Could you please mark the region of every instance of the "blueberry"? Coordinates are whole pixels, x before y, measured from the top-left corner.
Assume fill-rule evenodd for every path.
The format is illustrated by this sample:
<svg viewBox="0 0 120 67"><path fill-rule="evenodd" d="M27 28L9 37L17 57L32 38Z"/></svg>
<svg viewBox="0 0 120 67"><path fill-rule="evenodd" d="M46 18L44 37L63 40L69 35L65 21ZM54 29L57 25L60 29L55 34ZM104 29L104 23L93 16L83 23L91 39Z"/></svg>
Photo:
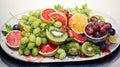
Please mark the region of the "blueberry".
<svg viewBox="0 0 120 67"><path fill-rule="evenodd" d="M114 35L115 35L115 29L111 28L108 32L109 34Z"/></svg>
<svg viewBox="0 0 120 67"><path fill-rule="evenodd" d="M101 44L97 44L99 45L101 50L105 50L109 47L104 43L99 43Z"/></svg>
<svg viewBox="0 0 120 67"><path fill-rule="evenodd" d="M13 30L20 30L19 26L17 25L19 24L15 24L14 26L13 24Z"/></svg>

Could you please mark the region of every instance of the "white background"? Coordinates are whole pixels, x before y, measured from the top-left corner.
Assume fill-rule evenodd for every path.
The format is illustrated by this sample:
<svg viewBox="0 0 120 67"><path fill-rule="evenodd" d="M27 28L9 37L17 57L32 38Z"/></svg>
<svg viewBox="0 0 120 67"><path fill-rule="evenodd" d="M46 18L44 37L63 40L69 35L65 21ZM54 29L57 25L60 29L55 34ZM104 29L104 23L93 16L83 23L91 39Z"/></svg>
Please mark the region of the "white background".
<svg viewBox="0 0 120 67"><path fill-rule="evenodd" d="M120 0L0 0L0 27L10 18L12 17L9 12L10 12L15 15L26 11L37 9L42 8L53 7L53 6L58 4L62 5L66 7L70 7L74 8L76 5L80 6L85 3L88 3L88 7L91 9L92 9L103 12L107 14L115 19L119 26L120 18ZM120 57L119 59L115 61L108 66L112 67L120 67L118 66L120 63ZM5 65L0 59L0 65L4 65L1 67L5 67L8 65Z"/></svg>

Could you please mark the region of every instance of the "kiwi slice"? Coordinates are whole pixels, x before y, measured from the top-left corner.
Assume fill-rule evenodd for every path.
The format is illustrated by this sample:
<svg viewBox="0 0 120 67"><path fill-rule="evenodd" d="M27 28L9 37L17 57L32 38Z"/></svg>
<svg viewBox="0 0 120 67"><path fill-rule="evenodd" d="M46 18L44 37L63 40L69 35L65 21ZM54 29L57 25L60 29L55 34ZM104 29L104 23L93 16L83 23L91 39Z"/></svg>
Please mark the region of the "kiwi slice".
<svg viewBox="0 0 120 67"><path fill-rule="evenodd" d="M66 32L63 32L58 29L57 29L53 27L52 27L48 30L46 30L46 35L49 40L54 44L58 45L65 41L68 37Z"/></svg>
<svg viewBox="0 0 120 67"><path fill-rule="evenodd" d="M89 42L85 42L85 44L84 42L81 48L81 51L87 56L94 56L96 54L95 51L95 45L93 43Z"/></svg>

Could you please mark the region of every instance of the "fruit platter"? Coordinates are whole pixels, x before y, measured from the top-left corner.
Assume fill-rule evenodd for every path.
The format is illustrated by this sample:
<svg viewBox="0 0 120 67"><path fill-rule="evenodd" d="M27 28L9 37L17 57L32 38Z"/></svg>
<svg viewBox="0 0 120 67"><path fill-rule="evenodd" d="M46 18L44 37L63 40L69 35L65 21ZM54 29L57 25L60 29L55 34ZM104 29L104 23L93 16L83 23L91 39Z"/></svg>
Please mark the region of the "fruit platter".
<svg viewBox="0 0 120 67"><path fill-rule="evenodd" d="M6 53L10 56L19 60L27 62L40 63L62 62L81 61L93 60L96 59L101 58L110 54L119 46L120 41L117 24L115 20L109 16L101 12L94 10L89 9L86 3L81 6L77 6L74 8L64 8L64 6L62 6L58 4L59 5L56 5L52 8L37 9L32 11L25 12L14 16L6 23L2 26L1 31L1 46Z"/></svg>

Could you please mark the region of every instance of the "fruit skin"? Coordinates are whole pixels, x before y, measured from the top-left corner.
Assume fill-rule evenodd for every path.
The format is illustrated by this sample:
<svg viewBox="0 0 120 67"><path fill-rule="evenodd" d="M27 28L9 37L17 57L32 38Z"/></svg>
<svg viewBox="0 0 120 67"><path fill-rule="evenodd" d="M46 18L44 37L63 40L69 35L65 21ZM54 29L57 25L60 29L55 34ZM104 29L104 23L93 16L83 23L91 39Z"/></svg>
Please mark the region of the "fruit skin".
<svg viewBox="0 0 120 67"><path fill-rule="evenodd" d="M20 44L20 41L23 37L22 33L20 33L22 32L18 30L14 30L10 32L6 35L6 42L8 46L15 49L19 48ZM11 43L11 41L12 41L12 42ZM14 43L13 44L13 42L14 42Z"/></svg>
<svg viewBox="0 0 120 67"><path fill-rule="evenodd" d="M43 55L44 56L54 56L57 52L57 51L59 48L59 46L56 47L55 50L51 51L53 52L44 53L46 52L42 52L41 53L40 48L42 45L40 45L39 50L39 54ZM50 44L53 45L55 44ZM44 46L43 48L45 48ZM46 45L47 45L47 44L46 43ZM47 47L47 49L48 49L48 48Z"/></svg>
<svg viewBox="0 0 120 67"><path fill-rule="evenodd" d="M116 33L115 29L111 28L113 29L111 29L107 32L111 35L115 35L115 31Z"/></svg>
<svg viewBox="0 0 120 67"><path fill-rule="evenodd" d="M82 44L81 51L87 56L94 56L95 54L95 47L96 47L93 43L89 42L86 42Z"/></svg>
<svg viewBox="0 0 120 67"><path fill-rule="evenodd" d="M20 25L16 24L13 26L13 30L20 30L19 26Z"/></svg>
<svg viewBox="0 0 120 67"><path fill-rule="evenodd" d="M51 8L48 8L41 11L41 18L44 22L49 23L50 23L51 19L49 15L54 12L56 12L56 10Z"/></svg>

